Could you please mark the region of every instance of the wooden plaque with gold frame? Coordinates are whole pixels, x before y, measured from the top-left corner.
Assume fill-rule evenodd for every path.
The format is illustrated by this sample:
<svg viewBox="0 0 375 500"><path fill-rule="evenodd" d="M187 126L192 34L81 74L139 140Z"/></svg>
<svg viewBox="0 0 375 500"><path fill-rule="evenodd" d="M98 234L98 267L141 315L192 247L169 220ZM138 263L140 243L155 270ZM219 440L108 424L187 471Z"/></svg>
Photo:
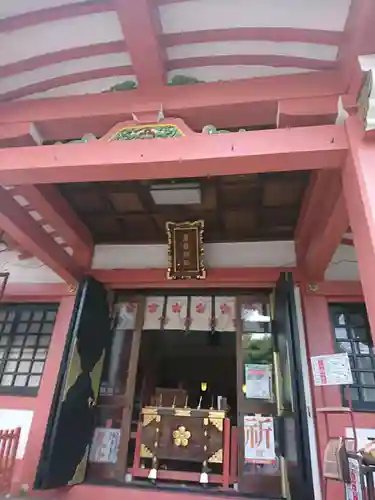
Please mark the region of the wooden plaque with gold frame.
<svg viewBox="0 0 375 500"><path fill-rule="evenodd" d="M198 221L177 223L169 222L166 223L166 228L168 240L168 264L167 279L203 279L207 276L203 261L204 253L203 243L204 221L199 219Z"/></svg>

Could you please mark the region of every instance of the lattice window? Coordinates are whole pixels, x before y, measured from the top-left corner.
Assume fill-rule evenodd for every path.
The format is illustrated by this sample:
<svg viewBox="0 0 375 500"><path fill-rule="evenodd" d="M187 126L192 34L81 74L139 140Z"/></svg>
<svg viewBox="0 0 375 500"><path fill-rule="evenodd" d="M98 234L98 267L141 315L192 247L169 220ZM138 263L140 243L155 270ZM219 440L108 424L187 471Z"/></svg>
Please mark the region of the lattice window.
<svg viewBox="0 0 375 500"><path fill-rule="evenodd" d="M363 410L375 408L375 355L373 343L368 321L365 305L361 303L330 304L330 314L335 337L336 350L339 352L347 352L349 357L353 375L353 383L350 388L350 396L355 409ZM345 404L347 404L347 396L344 391L343 396Z"/></svg>
<svg viewBox="0 0 375 500"><path fill-rule="evenodd" d="M57 305L53 304L6 304L0 306L0 392L5 393L25 395L36 395L40 384L51 338L57 311Z"/></svg>

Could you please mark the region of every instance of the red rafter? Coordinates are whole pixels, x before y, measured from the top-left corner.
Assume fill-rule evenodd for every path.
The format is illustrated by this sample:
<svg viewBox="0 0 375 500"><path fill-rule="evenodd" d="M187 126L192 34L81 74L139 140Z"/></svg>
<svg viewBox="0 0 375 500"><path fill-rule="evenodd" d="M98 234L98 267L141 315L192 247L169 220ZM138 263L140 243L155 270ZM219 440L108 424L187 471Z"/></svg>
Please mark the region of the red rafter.
<svg viewBox="0 0 375 500"><path fill-rule="evenodd" d="M166 80L165 67L165 56L159 42L159 35L161 31L160 20L158 14L157 7L147 0L113 0L122 28L126 43L131 56L132 64L138 81L138 85L142 88L147 86L153 88L164 85Z"/></svg>
<svg viewBox="0 0 375 500"><path fill-rule="evenodd" d="M13 198L8 191L0 186L0 227L25 250L39 259L65 280L70 283L78 281L82 275L81 269L75 264L73 260L39 225Z"/></svg>
<svg viewBox="0 0 375 500"><path fill-rule="evenodd" d="M19 73L34 70L46 66L77 59L81 59L87 57L117 53L126 52L126 46L124 41L116 41L114 42L99 43L94 45L61 50L57 52L49 53L37 56L5 65L0 67L0 77L7 77Z"/></svg>
<svg viewBox="0 0 375 500"><path fill-rule="evenodd" d="M91 234L86 226L81 221L55 186L51 185L43 185L39 186L27 185L16 186L13 192L22 196L29 202L31 209L37 211L49 225L55 229L56 233L64 239L68 245L72 247L74 251L73 257L81 266L86 268L90 266L93 249L93 242Z"/></svg>
<svg viewBox="0 0 375 500"><path fill-rule="evenodd" d="M0 101L8 101L25 97L34 94L47 91L59 87L92 80L120 76L129 76L135 74L131 67L122 66L116 67L104 68L77 73L69 74L46 80L33 84L27 85L18 89L0 95Z"/></svg>
<svg viewBox="0 0 375 500"><path fill-rule="evenodd" d="M0 19L0 33L4 32L17 30L36 25L49 22L58 21L64 19L108 11L113 10L110 3L105 0L90 0L77 3L42 9L6 18Z"/></svg>
<svg viewBox="0 0 375 500"><path fill-rule="evenodd" d="M173 59L168 62L168 69L171 70L197 67L238 65L239 66L259 65L277 67L293 67L310 69L315 70L320 70L335 69L336 65L336 61L321 60L298 57L270 55L246 55L248 54L236 55L220 55L184 58L180 59Z"/></svg>
<svg viewBox="0 0 375 500"><path fill-rule="evenodd" d="M221 42L258 40L261 41L287 42L296 42L311 43L331 45L339 45L343 37L342 33L330 31L305 29L264 27L248 27L244 28L214 29L176 33L162 34L162 43L168 47L172 46L199 43Z"/></svg>

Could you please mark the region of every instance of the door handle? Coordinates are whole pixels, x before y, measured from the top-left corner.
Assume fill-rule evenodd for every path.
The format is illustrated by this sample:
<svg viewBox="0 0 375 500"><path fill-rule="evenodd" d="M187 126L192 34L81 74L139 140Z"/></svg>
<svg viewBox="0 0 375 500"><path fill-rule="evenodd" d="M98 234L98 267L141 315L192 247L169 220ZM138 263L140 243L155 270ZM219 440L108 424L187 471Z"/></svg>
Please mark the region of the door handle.
<svg viewBox="0 0 375 500"><path fill-rule="evenodd" d="M279 455L285 457L286 448L285 435L285 420L284 416L280 415L276 417L275 422L276 425L275 432L277 439Z"/></svg>

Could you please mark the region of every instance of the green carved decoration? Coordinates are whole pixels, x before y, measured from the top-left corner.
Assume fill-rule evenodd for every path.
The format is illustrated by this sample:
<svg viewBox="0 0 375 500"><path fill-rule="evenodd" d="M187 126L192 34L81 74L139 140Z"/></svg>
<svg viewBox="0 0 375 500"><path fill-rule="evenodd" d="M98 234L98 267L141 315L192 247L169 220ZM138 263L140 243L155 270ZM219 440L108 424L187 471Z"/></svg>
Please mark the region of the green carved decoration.
<svg viewBox="0 0 375 500"><path fill-rule="evenodd" d="M111 87L107 90L104 92L114 92L121 91L132 90L137 88L137 84L135 81L131 80L127 80L123 82L122 82Z"/></svg>
<svg viewBox="0 0 375 500"><path fill-rule="evenodd" d="M200 83L204 83L204 82L196 78L182 75L175 75L168 83L169 86L190 85Z"/></svg>
<svg viewBox="0 0 375 500"><path fill-rule="evenodd" d="M94 134L88 133L81 138L71 140L59 141L54 142L55 145L64 144L84 143L87 143L92 141L97 140L97 138Z"/></svg>
<svg viewBox="0 0 375 500"><path fill-rule="evenodd" d="M181 75L176 75L168 82L168 86L172 86L189 85L200 83L205 83L197 78ZM112 92L125 91L130 90L137 89L138 86L136 81L131 80L127 80L117 84L104 91L105 92Z"/></svg>
<svg viewBox="0 0 375 500"><path fill-rule="evenodd" d="M213 125L207 125L202 129L202 133L210 135L218 134L231 133L232 131L220 129L218 129ZM237 131L239 132L246 132L246 129L242 128Z"/></svg>
<svg viewBox="0 0 375 500"><path fill-rule="evenodd" d="M113 136L111 137L110 141L135 140L149 139L160 138L164 139L168 138L179 137L184 135L181 131L176 125L170 124L154 124L150 125L127 127L120 130Z"/></svg>

